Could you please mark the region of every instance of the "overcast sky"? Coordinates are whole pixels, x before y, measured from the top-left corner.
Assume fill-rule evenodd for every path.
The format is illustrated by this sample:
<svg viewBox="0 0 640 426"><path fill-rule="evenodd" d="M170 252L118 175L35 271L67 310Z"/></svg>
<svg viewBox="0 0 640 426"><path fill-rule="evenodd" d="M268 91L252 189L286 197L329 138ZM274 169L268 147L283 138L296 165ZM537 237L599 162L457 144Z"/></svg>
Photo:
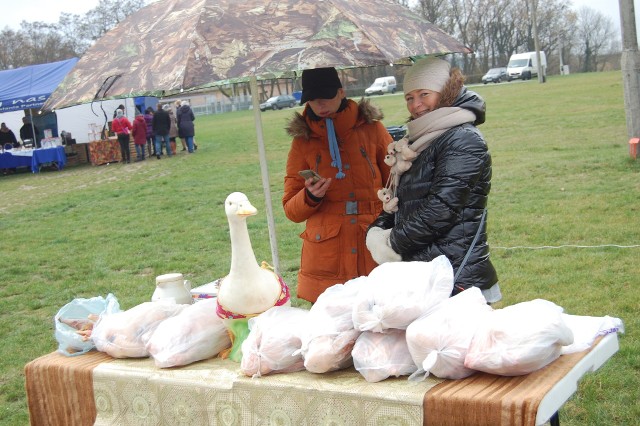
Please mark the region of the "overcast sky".
<svg viewBox="0 0 640 426"><path fill-rule="evenodd" d="M0 14L0 28L4 29L7 26L13 29L19 29L19 25L21 21L25 20L29 22L40 21L49 23L53 23L57 22L61 12L83 15L98 5L99 0L4 0ZM570 0L575 10L584 5L594 9L610 17L618 29L620 26L619 5L618 0ZM638 9L640 6L640 0L635 0L636 10L636 14L640 13Z"/></svg>

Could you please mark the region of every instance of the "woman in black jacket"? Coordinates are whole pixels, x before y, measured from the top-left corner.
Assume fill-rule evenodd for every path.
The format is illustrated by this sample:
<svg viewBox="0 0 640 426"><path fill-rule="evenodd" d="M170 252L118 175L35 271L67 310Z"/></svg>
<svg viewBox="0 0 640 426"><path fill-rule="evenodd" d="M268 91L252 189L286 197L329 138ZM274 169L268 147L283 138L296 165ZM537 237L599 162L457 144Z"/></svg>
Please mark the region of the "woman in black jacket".
<svg viewBox="0 0 640 426"><path fill-rule="evenodd" d="M443 254L451 261L455 274L453 295L472 286L479 287L490 304L501 299L497 274L490 260L486 231L486 207L491 185L491 157L482 135L476 127L485 121L485 101L464 86L464 77L458 68L452 69L447 61L436 58L427 58L416 63L406 73L403 85L407 107L411 115L406 139L391 144L387 161L392 167L392 175L385 190L381 191L385 211L372 223L367 234L367 246L378 263L390 261L430 261Z"/></svg>

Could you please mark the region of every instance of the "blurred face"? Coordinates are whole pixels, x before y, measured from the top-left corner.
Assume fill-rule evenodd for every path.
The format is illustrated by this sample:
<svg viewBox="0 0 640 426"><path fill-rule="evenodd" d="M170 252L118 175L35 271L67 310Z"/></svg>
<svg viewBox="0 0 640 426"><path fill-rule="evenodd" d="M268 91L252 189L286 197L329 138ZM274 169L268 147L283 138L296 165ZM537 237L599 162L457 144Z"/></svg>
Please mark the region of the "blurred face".
<svg viewBox="0 0 640 426"><path fill-rule="evenodd" d="M307 103L314 113L318 116L324 118L328 117L337 112L344 97L344 89L339 88L337 92L335 97L331 99L319 99L309 100Z"/></svg>
<svg viewBox="0 0 640 426"><path fill-rule="evenodd" d="M441 97L440 93L426 89L416 89L406 94L405 99L408 111L410 112L412 119L417 118L437 109Z"/></svg>

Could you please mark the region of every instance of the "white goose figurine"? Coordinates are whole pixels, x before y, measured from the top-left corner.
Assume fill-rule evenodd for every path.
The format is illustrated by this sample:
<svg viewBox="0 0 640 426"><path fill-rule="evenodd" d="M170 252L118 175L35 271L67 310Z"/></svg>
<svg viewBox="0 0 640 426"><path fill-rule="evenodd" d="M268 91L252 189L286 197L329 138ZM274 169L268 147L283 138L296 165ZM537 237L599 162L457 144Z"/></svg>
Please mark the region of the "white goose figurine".
<svg viewBox="0 0 640 426"><path fill-rule="evenodd" d="M290 298L289 289L281 277L276 274L263 262L262 266L258 265L250 240L246 222L246 218L257 214L257 209L251 204L246 195L240 192L233 192L225 199L225 212L228 218L231 244L231 264L229 274L221 280L217 297L217 315L224 319L233 343L230 352L222 354L239 363L242 357L241 345L248 335L248 318L258 315L274 306L290 305Z"/></svg>

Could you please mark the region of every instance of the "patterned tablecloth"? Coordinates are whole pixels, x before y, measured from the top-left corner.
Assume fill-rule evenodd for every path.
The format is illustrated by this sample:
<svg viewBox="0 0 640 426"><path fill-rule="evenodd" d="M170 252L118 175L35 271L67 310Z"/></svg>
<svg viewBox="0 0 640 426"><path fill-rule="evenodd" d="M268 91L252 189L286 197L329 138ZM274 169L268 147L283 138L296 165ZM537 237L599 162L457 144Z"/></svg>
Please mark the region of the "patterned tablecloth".
<svg viewBox="0 0 640 426"><path fill-rule="evenodd" d="M106 140L93 141L88 143L89 155L89 159L92 165L99 165L121 161L122 157L121 156L120 147L117 139L110 139Z"/></svg>
<svg viewBox="0 0 640 426"><path fill-rule="evenodd" d="M86 425L90 424L103 425L264 425L442 425L533 425L542 423L536 418L539 411L545 411L544 423L575 392L579 379L588 372L596 370L618 350L617 335L609 335L605 344L597 343L591 350L563 356L548 366L526 376L504 377L481 373L462 380L442 380L430 378L423 382L409 382L405 377L388 379L378 383L368 383L353 368L319 375L306 372L279 374L253 379L239 373L239 364L217 358L179 368L157 369L151 359L135 359L115 360L102 353L92 352L76 357L66 357L55 352L26 364L25 371L31 425Z"/></svg>
<svg viewBox="0 0 640 426"><path fill-rule="evenodd" d="M276 374L253 379L241 374L238 363L216 358L182 368L160 370L154 366L153 360L123 360L99 365L94 371L94 390L97 412L96 425L186 424L191 425L255 425L259 424L290 425L409 425L422 424L424 394L442 380L433 378L422 382L408 382L406 377L389 379L378 383L368 383L353 368L324 374L315 374L304 371L285 374Z"/></svg>

